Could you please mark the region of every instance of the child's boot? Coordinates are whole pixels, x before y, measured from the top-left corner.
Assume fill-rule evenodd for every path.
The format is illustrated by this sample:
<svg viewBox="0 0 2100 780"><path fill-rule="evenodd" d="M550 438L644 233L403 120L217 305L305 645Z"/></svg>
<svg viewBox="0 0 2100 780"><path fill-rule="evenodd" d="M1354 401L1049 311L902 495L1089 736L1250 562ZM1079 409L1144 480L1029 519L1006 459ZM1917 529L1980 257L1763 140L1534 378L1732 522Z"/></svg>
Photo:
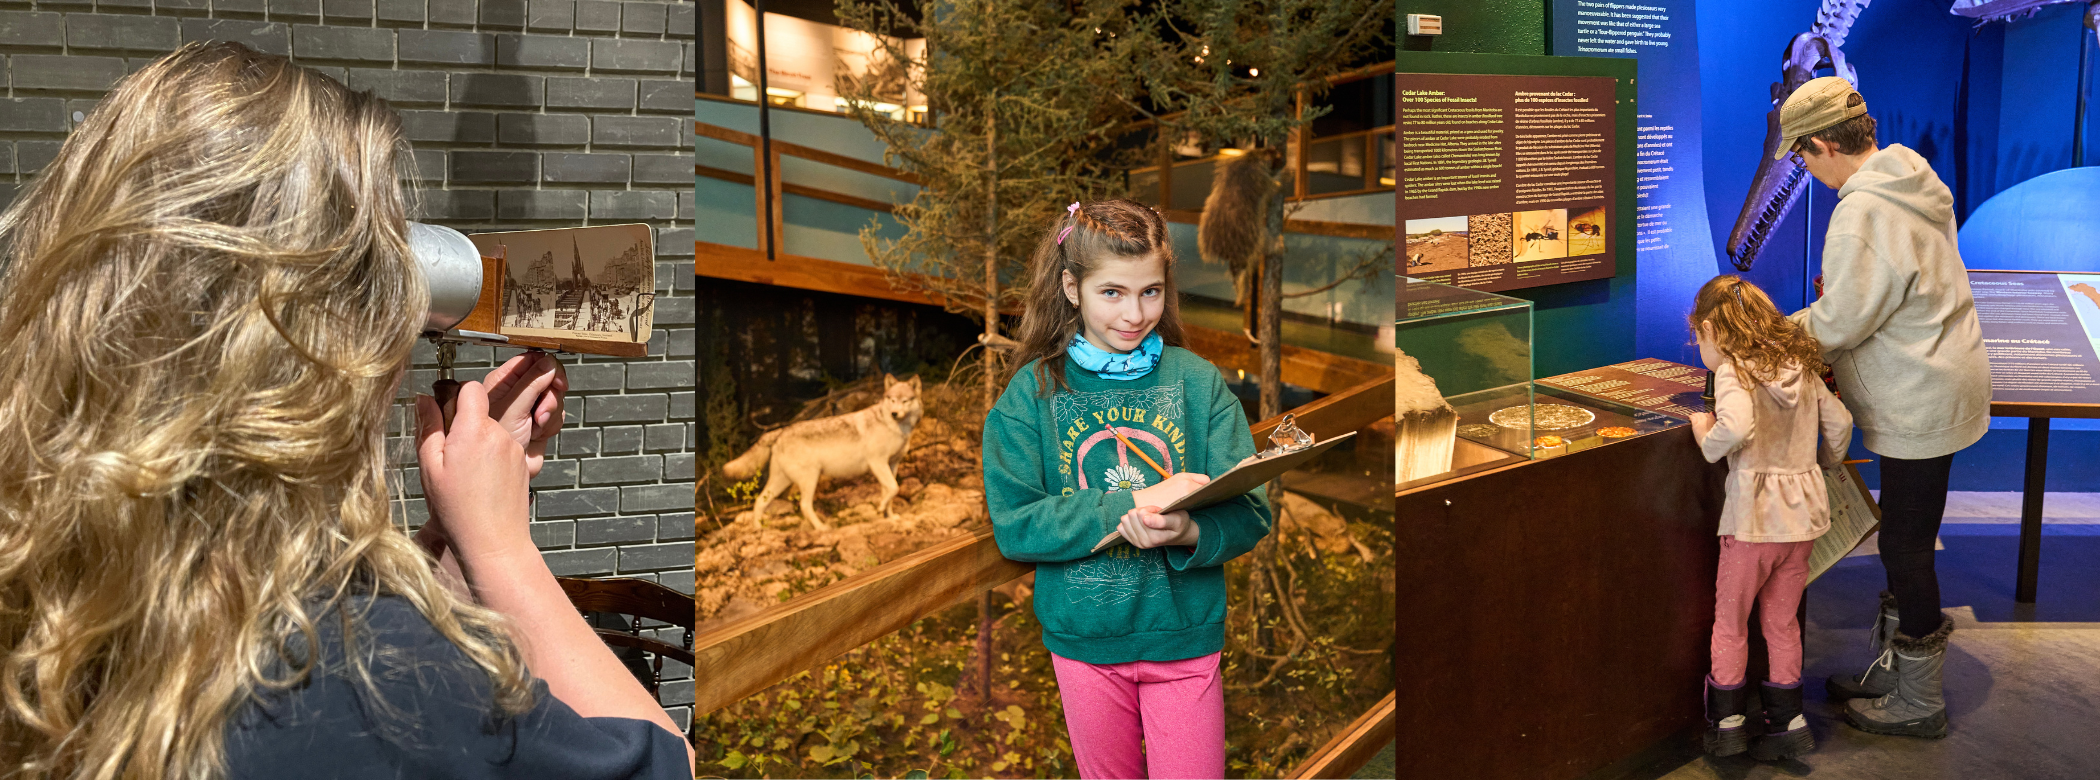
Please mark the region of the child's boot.
<svg viewBox="0 0 2100 780"><path fill-rule="evenodd" d="M1798 680L1794 685L1784 687L1768 682L1763 683L1760 691L1763 707L1764 733L1757 738L1751 749L1752 757L1762 761L1773 761L1793 758L1811 752L1814 747L1813 737L1802 714L1802 693Z"/></svg>
<svg viewBox="0 0 2100 780"><path fill-rule="evenodd" d="M1946 737L1948 729L1942 682L1946 645L1953 629L1951 621L1943 619L1939 628L1922 638L1912 638L1899 632L1891 640L1891 651L1894 661L1896 684L1889 693L1874 699L1856 699L1845 703L1845 718L1852 725L1870 733L1935 738Z"/></svg>
<svg viewBox="0 0 2100 780"><path fill-rule="evenodd" d="M1742 683L1726 688L1718 686L1710 675L1705 680L1706 720L1708 724L1704 737L1704 750L1713 756L1730 756L1745 752L1750 744L1745 718L1742 714L1745 687Z"/></svg>
<svg viewBox="0 0 2100 780"><path fill-rule="evenodd" d="M1831 702L1836 703L1858 698L1877 698L1890 692L1895 686L1894 658L1889 650L1890 638L1895 634L1898 623L1895 595L1885 590L1880 593L1880 609L1871 632L1873 649L1878 657L1865 671L1857 675L1833 675L1826 680L1826 691Z"/></svg>

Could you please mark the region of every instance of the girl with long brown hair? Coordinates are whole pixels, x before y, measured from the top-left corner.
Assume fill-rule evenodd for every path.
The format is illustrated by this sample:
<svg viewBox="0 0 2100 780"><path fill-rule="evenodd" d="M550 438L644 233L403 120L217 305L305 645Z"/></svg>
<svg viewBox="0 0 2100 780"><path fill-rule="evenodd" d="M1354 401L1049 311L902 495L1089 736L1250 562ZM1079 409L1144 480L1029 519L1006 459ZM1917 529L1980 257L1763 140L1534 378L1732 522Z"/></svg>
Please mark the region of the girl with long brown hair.
<svg viewBox="0 0 2100 780"><path fill-rule="evenodd" d="M670 720L568 605L526 531L526 483L562 419L560 365L543 356L521 356L462 390L449 432L428 397L418 397L420 474L431 518L413 541L389 510L386 424L429 298L407 244L406 148L398 116L382 101L282 59L232 44L190 44L126 78L87 116L0 223L0 491L0 774L28 778L340 777L690 777L689 760Z"/></svg>
<svg viewBox="0 0 2100 780"><path fill-rule="evenodd" d="M1828 495L1820 468L1840 464L1851 440L1851 416L1821 381L1822 361L1817 343L1781 313L1762 290L1734 275L1709 280L1698 292L1689 322L1705 365L1714 372L1714 410L1692 416L1692 428L1703 455L1708 461L1728 460L1711 647L1711 668L1706 680L1706 751L1723 757L1748 751L1761 761L1792 758L1813 750L1813 740L1801 711L1802 644L1796 614L1806 583L1810 548L1829 527ZM1764 727L1753 745L1746 719L1747 619L1754 603L1759 609L1768 651L1768 677L1759 691Z"/></svg>
<svg viewBox="0 0 2100 780"><path fill-rule="evenodd" d="M985 421L983 451L986 494L998 547L1010 559L1037 562L1034 607L1053 661L1075 758L1082 777L1223 777L1225 769L1223 683L1220 672L1226 597L1223 563L1252 549L1268 532L1272 515L1263 489L1195 510L1160 511L1255 452L1246 414L1215 366L1183 348L1171 240L1161 216L1139 203L1121 199L1074 205L1046 231L1032 259L1021 332L1020 367ZM1129 541L1096 551L1092 547L1112 531Z"/></svg>

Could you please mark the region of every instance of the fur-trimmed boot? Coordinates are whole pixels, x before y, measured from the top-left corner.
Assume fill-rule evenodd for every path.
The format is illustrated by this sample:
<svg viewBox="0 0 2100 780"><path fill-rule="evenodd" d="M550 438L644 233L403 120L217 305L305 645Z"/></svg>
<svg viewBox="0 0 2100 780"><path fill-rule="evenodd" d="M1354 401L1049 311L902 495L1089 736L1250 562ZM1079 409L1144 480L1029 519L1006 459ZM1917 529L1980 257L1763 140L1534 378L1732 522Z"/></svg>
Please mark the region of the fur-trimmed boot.
<svg viewBox="0 0 2100 780"><path fill-rule="evenodd" d="M1860 675L1833 675L1826 680L1826 688L1829 701L1836 703L1858 698L1877 698L1891 691L1895 684L1894 662L1889 649L1890 638L1895 634L1899 622L1895 595L1885 590L1880 593L1880 609L1871 632L1873 649L1879 657Z"/></svg>
<svg viewBox="0 0 2100 780"><path fill-rule="evenodd" d="M1845 703L1845 719L1863 731L1880 734L1942 738L1948 734L1948 722L1943 694L1942 677L1947 643L1953 629L1952 623L1944 618L1941 627L1921 638L1913 638L1898 632L1890 641L1897 683L1892 691L1876 699L1855 699Z"/></svg>
<svg viewBox="0 0 2100 780"><path fill-rule="evenodd" d="M1728 756L1740 754L1749 749L1750 738L1743 713L1746 686L1742 683L1726 688L1717 685L1710 675L1705 678L1707 728L1704 737L1704 751L1715 756Z"/></svg>
<svg viewBox="0 0 2100 780"><path fill-rule="evenodd" d="M1792 685L1783 687L1769 682L1762 683L1760 692L1763 709L1764 731L1755 741L1751 749L1751 757L1763 761L1775 761L1793 758L1811 752L1814 748L1813 737L1802 714L1802 692L1799 681Z"/></svg>

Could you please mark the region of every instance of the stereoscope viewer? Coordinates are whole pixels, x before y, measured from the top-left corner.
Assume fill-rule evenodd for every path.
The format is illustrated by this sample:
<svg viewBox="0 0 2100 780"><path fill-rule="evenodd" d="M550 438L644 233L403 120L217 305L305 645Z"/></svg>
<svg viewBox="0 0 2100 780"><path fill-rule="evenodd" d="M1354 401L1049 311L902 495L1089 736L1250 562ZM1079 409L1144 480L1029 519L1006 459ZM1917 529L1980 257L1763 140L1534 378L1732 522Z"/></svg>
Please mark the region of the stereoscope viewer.
<svg viewBox="0 0 2100 780"><path fill-rule="evenodd" d="M437 346L441 377L432 387L449 426L459 382L452 380L452 363L458 343L532 350L629 357L644 356L651 333L655 292L653 234L647 225L634 224L484 233L469 236L448 227L409 222L409 248L426 278L431 298L422 335Z"/></svg>

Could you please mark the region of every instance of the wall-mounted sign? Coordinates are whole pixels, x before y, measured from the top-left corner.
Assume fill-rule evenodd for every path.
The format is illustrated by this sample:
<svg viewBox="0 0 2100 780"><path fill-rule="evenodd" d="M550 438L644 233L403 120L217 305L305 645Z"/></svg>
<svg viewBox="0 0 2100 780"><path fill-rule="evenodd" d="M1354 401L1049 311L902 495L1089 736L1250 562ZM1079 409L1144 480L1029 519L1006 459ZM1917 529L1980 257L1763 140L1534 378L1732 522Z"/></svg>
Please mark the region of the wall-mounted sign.
<svg viewBox="0 0 2100 780"><path fill-rule="evenodd" d="M1612 211L1617 207L1618 135L1615 79L1599 77L1397 73L1399 172L1396 202L1401 274L1479 290L1503 290L1614 276L1616 261Z"/></svg>

